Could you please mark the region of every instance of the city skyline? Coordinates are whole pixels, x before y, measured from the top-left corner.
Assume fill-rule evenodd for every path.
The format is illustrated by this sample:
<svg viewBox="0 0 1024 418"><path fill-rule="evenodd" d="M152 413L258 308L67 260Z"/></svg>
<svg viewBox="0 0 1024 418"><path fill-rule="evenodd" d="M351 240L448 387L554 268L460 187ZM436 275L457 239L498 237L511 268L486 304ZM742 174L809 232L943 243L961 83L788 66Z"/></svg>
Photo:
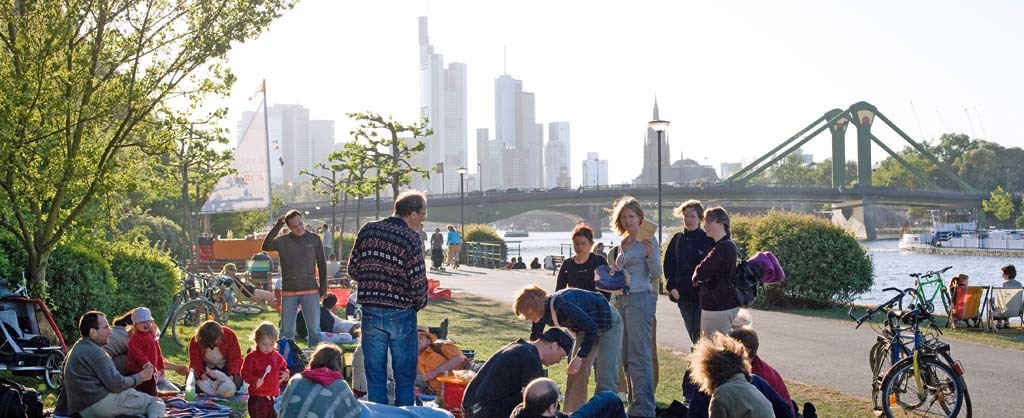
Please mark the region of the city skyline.
<svg viewBox="0 0 1024 418"><path fill-rule="evenodd" d="M652 99L657 96L663 117L673 122L667 133L672 149L683 149L683 157L714 166L758 157L829 109L866 99L916 139L932 140L945 132L960 132L1009 146L1024 146L1024 138L1013 118L1024 109L1012 99L1024 90L1016 75L1022 67L1021 58L1008 52L1024 38L1014 24L1024 12L1008 3L988 3L966 6L951 2L867 2L856 8L812 2L721 4L678 4L671 2L644 2L625 8L593 7L581 2L499 4L486 2L427 3L414 1L355 4L308 0L288 12L258 39L238 46L228 56L238 79L228 103L233 116L253 106L245 100L265 77L271 103L301 103L313 110L312 118L336 120L337 139L345 141L352 126L343 113L370 109L410 121L418 118L415 23L420 14L431 18L431 42L445 51L446 60L467 63L467 129L493 128L493 78L506 73L526 81L543 100L538 100L536 120L572 122L571 177L578 183L584 154L590 150L613 156L611 183L626 183L641 171L643 137ZM830 155L827 140L816 139L803 148L821 160ZM470 141L464 153L469 170L476 171L475 141ZM899 150L904 144L886 129L878 136ZM308 53L329 44L333 53ZM885 157L876 148L874 161ZM373 43L360 39L372 33Z"/></svg>

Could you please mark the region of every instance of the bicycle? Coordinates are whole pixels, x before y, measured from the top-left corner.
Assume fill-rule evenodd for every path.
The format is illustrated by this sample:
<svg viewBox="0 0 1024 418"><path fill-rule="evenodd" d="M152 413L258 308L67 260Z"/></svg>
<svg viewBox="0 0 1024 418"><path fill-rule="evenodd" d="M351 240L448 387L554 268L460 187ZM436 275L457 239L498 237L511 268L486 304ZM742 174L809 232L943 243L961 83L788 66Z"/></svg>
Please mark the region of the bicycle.
<svg viewBox="0 0 1024 418"><path fill-rule="evenodd" d="M165 335L168 328L173 341L180 347L185 347L199 325L208 320L212 320L222 323L226 323L230 305L227 301L230 299L230 294L225 292L225 285L230 286L230 277L228 283L208 275L197 275L181 269L184 276L182 288L172 301L168 316L161 328L161 335Z"/></svg>
<svg viewBox="0 0 1024 418"><path fill-rule="evenodd" d="M902 299L908 294L914 299L921 300L914 288L902 290L887 287L884 291L894 291L898 294L886 302L868 310L865 314L858 318L853 315L853 307L847 314L857 322L857 328L881 311L887 315L881 329L876 329L880 336L869 352L869 361L872 372L872 400L875 411L880 411L887 417L902 416L919 416L972 417L972 407L968 388L963 378L964 370L961 363L952 358L948 344L942 342L935 336L922 334L920 328L923 321L928 321L928 327L942 335L941 331L932 320L932 316L923 303L911 304L906 311L892 308L902 304ZM932 409L937 404L941 411Z"/></svg>
<svg viewBox="0 0 1024 418"><path fill-rule="evenodd" d="M922 298L929 313L934 313L934 300L938 295L948 316L951 309L953 301L946 284L942 279L941 274L946 272L952 268L952 266L948 266L943 269L921 273L913 273L908 275L916 280L914 284L916 294ZM934 286L933 290L929 293L925 288ZM935 278L929 279L931 277Z"/></svg>

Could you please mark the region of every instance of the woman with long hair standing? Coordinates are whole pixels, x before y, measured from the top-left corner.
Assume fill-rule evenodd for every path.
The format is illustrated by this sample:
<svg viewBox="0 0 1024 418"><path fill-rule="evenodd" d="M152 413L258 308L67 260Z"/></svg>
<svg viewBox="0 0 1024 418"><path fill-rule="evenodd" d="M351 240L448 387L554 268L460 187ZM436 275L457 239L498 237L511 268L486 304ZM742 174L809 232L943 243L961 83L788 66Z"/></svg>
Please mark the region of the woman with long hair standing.
<svg viewBox="0 0 1024 418"><path fill-rule="evenodd" d="M610 262L612 273L623 270L629 273L631 279L629 292L618 295L617 302L625 327L622 353L631 389L628 413L629 417L655 417L654 378L654 361L652 349L652 339L657 300L657 289L652 283L652 278L660 278L662 271L660 259L660 247L656 237L637 241L644 218L643 208L635 198L626 196L616 202L611 219L612 226L616 233L624 237L618 249L612 253Z"/></svg>

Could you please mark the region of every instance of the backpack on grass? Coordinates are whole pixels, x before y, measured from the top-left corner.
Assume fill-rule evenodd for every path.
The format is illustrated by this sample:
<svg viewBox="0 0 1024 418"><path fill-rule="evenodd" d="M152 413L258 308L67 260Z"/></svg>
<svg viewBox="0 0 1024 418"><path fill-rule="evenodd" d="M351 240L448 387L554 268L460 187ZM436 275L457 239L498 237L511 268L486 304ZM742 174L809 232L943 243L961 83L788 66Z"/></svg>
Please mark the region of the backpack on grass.
<svg viewBox="0 0 1024 418"><path fill-rule="evenodd" d="M305 369L308 360L299 346L292 339L281 338L278 342L278 351L286 361L286 363L291 375L301 372Z"/></svg>
<svg viewBox="0 0 1024 418"><path fill-rule="evenodd" d="M0 412L3 412L3 417L32 418L43 418L43 405L37 392L35 389L27 388L15 382L0 378Z"/></svg>

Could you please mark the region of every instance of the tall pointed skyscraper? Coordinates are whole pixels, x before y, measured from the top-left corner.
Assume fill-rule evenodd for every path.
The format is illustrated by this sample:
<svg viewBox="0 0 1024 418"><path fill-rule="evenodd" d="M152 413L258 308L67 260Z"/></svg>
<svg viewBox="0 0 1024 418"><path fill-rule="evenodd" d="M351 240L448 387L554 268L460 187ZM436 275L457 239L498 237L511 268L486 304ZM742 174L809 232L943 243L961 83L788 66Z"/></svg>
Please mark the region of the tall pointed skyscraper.
<svg viewBox="0 0 1024 418"><path fill-rule="evenodd" d="M424 156L427 164L426 168L433 168L438 163L442 163L445 171L444 175L432 174L428 182L421 184L414 183L414 187L426 189L431 193L458 192L459 177L454 170L460 167L467 167L468 161L467 84L467 71L465 63L451 62L446 69L442 54L435 53L428 36L428 18L422 15L419 19L420 87L420 116L428 118L428 125L433 133L426 141Z"/></svg>

